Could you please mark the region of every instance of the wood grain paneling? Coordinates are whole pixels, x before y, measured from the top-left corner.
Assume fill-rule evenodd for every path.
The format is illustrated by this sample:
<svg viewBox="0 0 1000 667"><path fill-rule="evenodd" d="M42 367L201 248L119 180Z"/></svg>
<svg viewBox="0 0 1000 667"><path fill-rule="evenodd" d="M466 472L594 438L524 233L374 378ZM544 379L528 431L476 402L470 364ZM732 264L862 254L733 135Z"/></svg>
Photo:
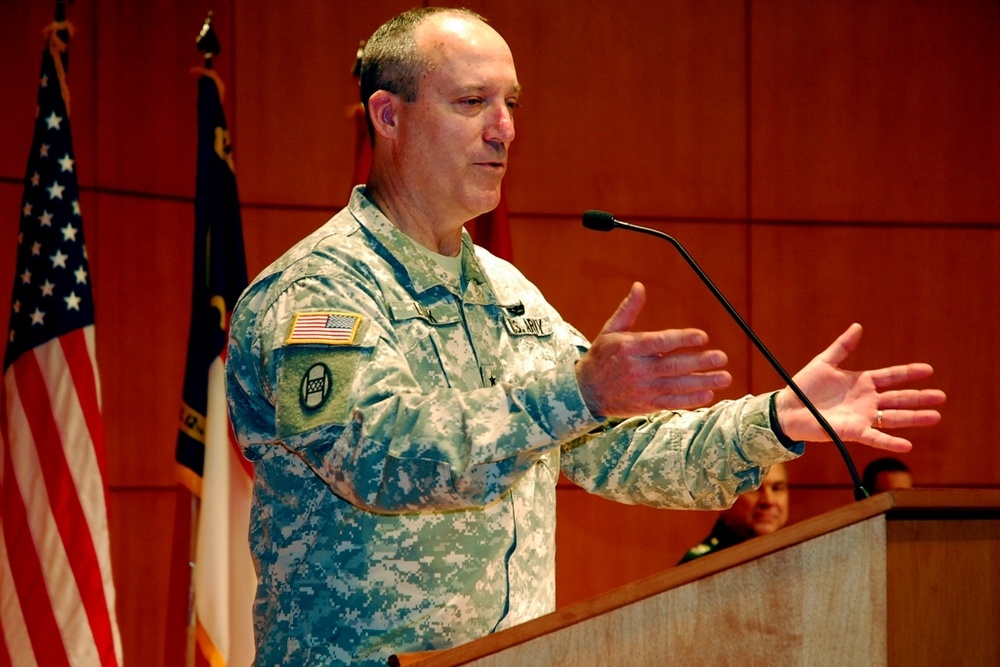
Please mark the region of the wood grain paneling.
<svg viewBox="0 0 1000 667"><path fill-rule="evenodd" d="M327 210L272 209L244 207L242 211L243 230L248 273L250 280L268 265L279 257L294 244L323 224L332 217L336 209Z"/></svg>
<svg viewBox="0 0 1000 667"><path fill-rule="evenodd" d="M695 327L706 330L713 345L727 352L735 383L719 397L733 397L745 394L749 389L748 343L738 327L669 243L647 235L621 230L605 233L583 229L578 214L568 218L516 218L513 224L515 261L525 275L535 283L563 316L589 337L594 337L627 294L633 281L641 281L647 288L647 303L635 328L649 330L668 328ZM736 309L746 313L746 227L738 224L650 222L646 225L672 234L706 271Z"/></svg>
<svg viewBox="0 0 1000 667"><path fill-rule="evenodd" d="M921 359L932 363L949 398L942 426L911 433L917 447L907 458L920 486L1000 486L1000 456L991 419L997 396L1000 227L1000 97L995 69L1000 6L991 0L850 2L699 0L599 2L472 1L468 5L485 14L510 42L524 91L507 183L516 262L566 317L588 336L594 336L636 279L647 284L649 298L639 328L700 326L729 356L735 384L723 396L773 389L781 382L667 244L621 230L605 236L581 227L580 212L595 207L669 232L682 242L792 372L817 353L854 319L866 325L865 340L848 365L855 368ZM162 541L166 561L173 504L173 450L188 325L193 215L196 84L187 70L202 61L193 44L207 7L188 0L176 4L78 0L68 8L77 30L72 46L73 129L97 308L97 338L113 499L112 536L120 586L119 607L128 660L159 665L167 565L138 555ZM226 109L235 151L250 274L254 274L347 202L355 141L347 110L358 98L350 71L357 44L388 16L415 3L398 0L357 7L317 0L281 5L226 2L212 7L224 52L215 62L227 85ZM577 600L673 561L707 530L715 515L625 508L560 487L559 601ZM0 202L3 206L0 289L10 288L22 178L34 110L42 28L52 19L51 4L6 2L0 24ZM850 502L850 479L831 445L811 444L793 473L793 522ZM851 446L859 469L878 453Z"/></svg>
<svg viewBox="0 0 1000 667"><path fill-rule="evenodd" d="M104 188L173 196L193 196L196 153L196 77L189 71L205 62L194 44L206 14L206 4L195 0L165 3L147 3L124 0L115 0L98 4L96 21L100 25L95 56L98 114L96 131L99 184ZM222 46L222 52L213 65L227 85L231 85L235 50L231 15L226 2L211 5L217 18L213 22Z"/></svg>
<svg viewBox="0 0 1000 667"><path fill-rule="evenodd" d="M190 203L103 194L98 199L95 218L101 222L94 234L87 230L94 284L99 371L101 375L110 484L116 485L172 485L176 479L174 457L190 316L194 234L193 207Z"/></svg>
<svg viewBox="0 0 1000 667"><path fill-rule="evenodd" d="M351 3L314 2L296 3L242 3L236 15L236 27L240 41L236 83L238 90L235 124L239 132L240 187L244 201L266 201L271 203L340 206L346 203L352 172L355 141L354 123L350 111L359 101L358 84L351 74L359 41L368 38L381 23L397 13L413 6L413 2L395 0L361 8Z"/></svg>
<svg viewBox="0 0 1000 667"><path fill-rule="evenodd" d="M935 366L934 383L950 395L941 427L909 432L917 447L908 457L922 485L996 485L1000 463L991 408L1000 400L1000 389L995 381L1000 369L995 350L1000 337L1000 323L994 315L1000 308L1000 266L1000 230L956 227L832 226L755 225L753 229L752 310L763 338L774 341L772 349L791 369L800 367L832 341L850 322L858 321L866 327L861 347L843 365L848 368L870 368L921 360ZM829 446L818 445L828 450L822 457L806 456L803 464L813 482L846 482L847 478L839 464L827 464ZM763 389L756 379L766 372L762 360L754 359L755 392ZM870 460L872 453L865 451L863 460Z"/></svg>
<svg viewBox="0 0 1000 667"><path fill-rule="evenodd" d="M473 2L469 6L484 13L509 41L524 89L516 119L518 137L513 144L508 194L512 209L550 214L604 207L621 216L734 217L745 212L745 144L744 7L742 2L689 0L665 3L634 0L606 3L539 2L520 0L505 3Z"/></svg>
<svg viewBox="0 0 1000 667"><path fill-rule="evenodd" d="M907 0L831 2L783 1L751 4L751 95L752 195L754 217L865 220L994 221L1000 218L1000 159L995 145L1000 131L1000 82L995 73L1000 57L1000 4L988 0L911 2Z"/></svg>
<svg viewBox="0 0 1000 667"><path fill-rule="evenodd" d="M887 592L889 599L890 665L935 665L948 664L979 665L996 664L1000 657L1000 639L996 631L1000 623L1000 525L995 518L970 518L962 521L900 520L887 522L889 569L887 573Z"/></svg>
<svg viewBox="0 0 1000 667"><path fill-rule="evenodd" d="M125 665L162 665L166 630L166 603L169 580L169 562L175 506L173 493L139 488L117 487L110 494L109 517L113 570L117 595L117 611L122 640Z"/></svg>

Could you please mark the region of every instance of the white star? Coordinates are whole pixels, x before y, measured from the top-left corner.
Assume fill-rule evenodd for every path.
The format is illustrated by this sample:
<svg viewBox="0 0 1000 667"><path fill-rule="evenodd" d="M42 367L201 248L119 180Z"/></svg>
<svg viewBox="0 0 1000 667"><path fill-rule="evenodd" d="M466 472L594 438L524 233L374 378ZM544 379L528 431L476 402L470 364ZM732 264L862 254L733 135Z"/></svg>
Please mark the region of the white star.
<svg viewBox="0 0 1000 667"><path fill-rule="evenodd" d="M56 286L47 279L46 279L45 283L40 287L41 293L42 291L42 296L54 296L54 287Z"/></svg>
<svg viewBox="0 0 1000 667"><path fill-rule="evenodd" d="M30 271L26 269L20 276L22 280L22 284L31 284L31 275Z"/></svg>
<svg viewBox="0 0 1000 667"><path fill-rule="evenodd" d="M48 157L48 153L50 146L47 144L43 144L40 148L39 155L41 157Z"/></svg>
<svg viewBox="0 0 1000 667"><path fill-rule="evenodd" d="M51 226L53 215L46 210L39 216L40 226Z"/></svg>
<svg viewBox="0 0 1000 667"><path fill-rule="evenodd" d="M15 338L15 333L13 329L12 328L9 334L9 340L11 343L14 342Z"/></svg>
<svg viewBox="0 0 1000 667"><path fill-rule="evenodd" d="M59 130L61 121L63 120L62 117L57 116L54 110L46 120L47 124L47 129L54 129Z"/></svg>
<svg viewBox="0 0 1000 667"><path fill-rule="evenodd" d="M74 294L76 292L72 292L68 297L63 297L67 305L67 310L80 310L79 306L82 298Z"/></svg>
<svg viewBox="0 0 1000 667"><path fill-rule="evenodd" d="M76 234L78 230L77 228L73 227L71 222L61 229L65 241L76 241Z"/></svg>
<svg viewBox="0 0 1000 667"><path fill-rule="evenodd" d="M72 172L73 170L74 161L67 153L63 158L58 161L61 167L63 172Z"/></svg>
<svg viewBox="0 0 1000 667"><path fill-rule="evenodd" d="M79 202L78 200L73 200L72 205L73 213L78 216L81 215L81 211L80 207Z"/></svg>
<svg viewBox="0 0 1000 667"><path fill-rule="evenodd" d="M40 255L41 247L41 243L37 241L33 243L31 252L33 256L38 256Z"/></svg>
<svg viewBox="0 0 1000 667"><path fill-rule="evenodd" d="M15 313L19 313L20 311L20 307L21 305L19 300L18 300L14 302L13 307L13 312Z"/></svg>
<svg viewBox="0 0 1000 667"><path fill-rule="evenodd" d="M66 260L68 259L68 255L63 254L61 250L57 250L57 254L50 256L50 260L51 260L53 264L53 268L61 267L62 268L66 268Z"/></svg>
<svg viewBox="0 0 1000 667"><path fill-rule="evenodd" d="M35 311L30 315L32 325L40 325L44 324L45 312L41 311L36 307Z"/></svg>
<svg viewBox="0 0 1000 667"><path fill-rule="evenodd" d="M33 206L29 203L25 203L25 204L22 210L24 216L26 217L31 215L32 207Z"/></svg>
<svg viewBox="0 0 1000 667"><path fill-rule="evenodd" d="M31 182L32 186L38 186L40 182L40 174L36 171L33 175L31 179Z"/></svg>
<svg viewBox="0 0 1000 667"><path fill-rule="evenodd" d="M44 88L45 87L47 87L48 81L48 77L47 75L43 75L40 81L40 86Z"/></svg>
<svg viewBox="0 0 1000 667"><path fill-rule="evenodd" d="M86 284L88 273L82 266L74 272L76 278L77 284Z"/></svg>
<svg viewBox="0 0 1000 667"><path fill-rule="evenodd" d="M49 190L50 199L62 199L63 191L66 187L61 185L56 182L50 187L45 189Z"/></svg>

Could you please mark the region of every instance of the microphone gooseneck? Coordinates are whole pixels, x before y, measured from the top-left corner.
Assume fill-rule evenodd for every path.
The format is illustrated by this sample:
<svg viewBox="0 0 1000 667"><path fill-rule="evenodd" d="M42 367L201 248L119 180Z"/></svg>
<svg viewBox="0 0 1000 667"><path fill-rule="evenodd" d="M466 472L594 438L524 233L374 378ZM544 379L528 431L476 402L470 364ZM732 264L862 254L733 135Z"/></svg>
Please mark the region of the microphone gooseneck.
<svg viewBox="0 0 1000 667"><path fill-rule="evenodd" d="M586 228L598 231L611 231L616 228L622 228L658 237L669 242L680 254L722 305L751 341L814 417L820 426L830 437L842 455L855 487L854 494L856 500L867 498L869 494L863 485L849 452L840 437L811 401L736 310L682 245L670 235L655 229L632 224L618 220L610 213L598 210L588 210L583 215L583 223Z"/></svg>

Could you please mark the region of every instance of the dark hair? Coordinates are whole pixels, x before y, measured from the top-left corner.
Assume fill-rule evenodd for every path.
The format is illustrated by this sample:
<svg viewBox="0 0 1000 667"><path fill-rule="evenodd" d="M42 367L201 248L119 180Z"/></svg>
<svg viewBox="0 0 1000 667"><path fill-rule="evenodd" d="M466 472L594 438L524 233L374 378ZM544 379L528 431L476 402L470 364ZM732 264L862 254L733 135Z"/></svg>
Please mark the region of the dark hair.
<svg viewBox="0 0 1000 667"><path fill-rule="evenodd" d="M898 459L891 457L885 457L870 462L865 468L863 473L862 484L864 488L870 492L874 489L877 478L881 473L888 472L910 472L908 466Z"/></svg>
<svg viewBox="0 0 1000 667"><path fill-rule="evenodd" d="M415 37L416 26L433 14L450 13L485 22L484 17L467 9L432 6L412 9L395 16L378 28L366 43L362 54L360 68L360 91L361 101L364 106L371 136L374 142L374 133L368 109L369 98L379 90L385 90L400 96L405 102L413 102L417 99L419 77L431 66L429 60L417 47Z"/></svg>

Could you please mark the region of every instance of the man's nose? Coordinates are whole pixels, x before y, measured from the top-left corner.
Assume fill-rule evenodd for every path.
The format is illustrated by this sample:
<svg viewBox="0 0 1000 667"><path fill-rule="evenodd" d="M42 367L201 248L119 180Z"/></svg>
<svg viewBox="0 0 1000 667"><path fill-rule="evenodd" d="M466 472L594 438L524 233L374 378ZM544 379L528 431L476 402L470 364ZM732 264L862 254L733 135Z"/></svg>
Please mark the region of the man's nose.
<svg viewBox="0 0 1000 667"><path fill-rule="evenodd" d="M497 106L497 108L492 114L489 124L486 129L485 140L492 142L501 142L507 146L515 137L514 122L512 111L505 102Z"/></svg>

